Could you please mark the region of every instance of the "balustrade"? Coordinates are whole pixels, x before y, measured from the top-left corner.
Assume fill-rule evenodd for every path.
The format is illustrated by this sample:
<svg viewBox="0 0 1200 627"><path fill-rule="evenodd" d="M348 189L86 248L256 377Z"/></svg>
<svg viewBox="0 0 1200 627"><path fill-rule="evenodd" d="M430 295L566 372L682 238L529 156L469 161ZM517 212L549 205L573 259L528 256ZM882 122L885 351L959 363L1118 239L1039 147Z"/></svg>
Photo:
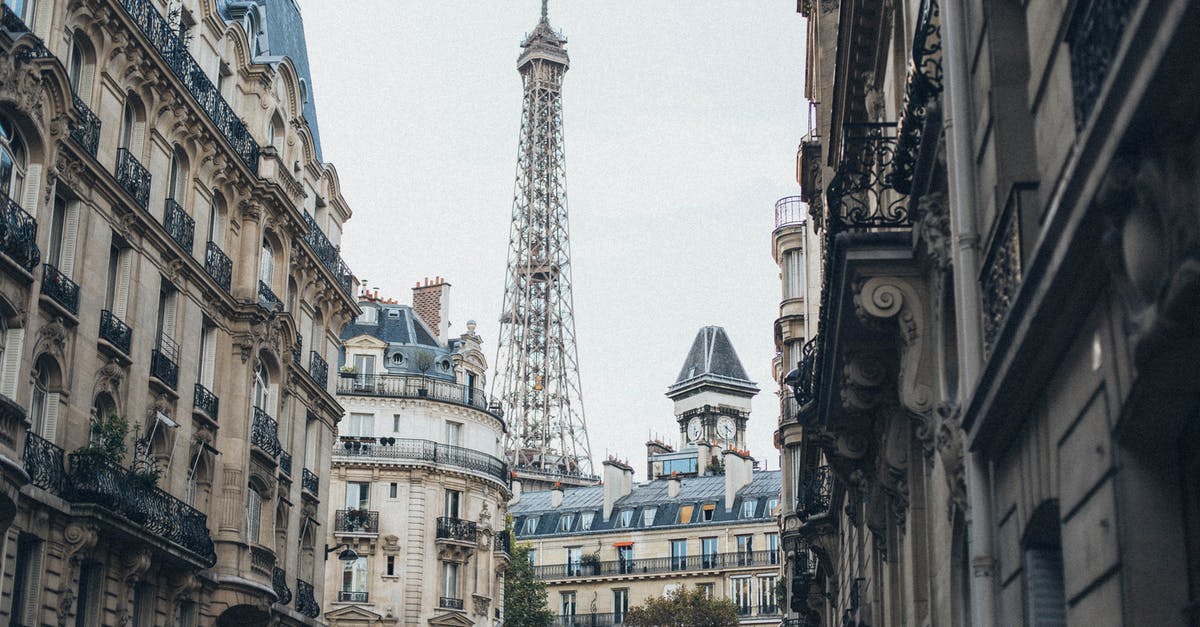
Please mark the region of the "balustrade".
<svg viewBox="0 0 1200 627"><path fill-rule="evenodd" d="M193 218L189 216L179 203L173 199L168 198L165 202L163 221L163 226L173 240L181 246L190 255L193 246L195 222Z"/></svg>
<svg viewBox="0 0 1200 627"><path fill-rule="evenodd" d="M72 125L69 130L70 137L94 157L97 155L101 125L99 118L78 96L73 96L74 105L80 116L80 122Z"/></svg>
<svg viewBox="0 0 1200 627"><path fill-rule="evenodd" d="M446 517L439 517L437 520L436 538L472 543L477 542L478 527L475 522L456 518Z"/></svg>
<svg viewBox="0 0 1200 627"><path fill-rule="evenodd" d="M367 591L355 591L341 590L338 594L338 602L361 603L367 603L369 596Z"/></svg>
<svg viewBox="0 0 1200 627"><path fill-rule="evenodd" d="M276 596L276 603L285 606L291 602L292 598L292 593L286 584L286 575L285 570L277 566L272 569L272 586Z"/></svg>
<svg viewBox="0 0 1200 627"><path fill-rule="evenodd" d="M655 574L674 572L717 571L739 568L778 566L780 558L778 550L763 550L705 554L689 556L676 556L611 560L585 563L575 562L534 566L534 575L540 579L551 580L601 576Z"/></svg>
<svg viewBox="0 0 1200 627"><path fill-rule="evenodd" d="M132 154L126 147L118 149L115 177L119 185L134 198L138 205L144 209L148 207L151 178L151 174Z"/></svg>
<svg viewBox="0 0 1200 627"><path fill-rule="evenodd" d="M281 444L278 438L278 422L259 407L253 407L253 414L251 443L273 458L277 458L281 451Z"/></svg>
<svg viewBox="0 0 1200 627"><path fill-rule="evenodd" d="M359 533L379 533L379 512L362 509L344 509L335 511L334 532Z"/></svg>
<svg viewBox="0 0 1200 627"><path fill-rule="evenodd" d="M199 410L212 420L217 421L219 405L219 398L203 385L197 382L194 387L193 407Z"/></svg>
<svg viewBox="0 0 1200 627"><path fill-rule="evenodd" d="M334 457L366 457L378 459L392 459L422 461L444 464L479 472L494 478L505 484L508 479L508 467L505 462L495 457L470 449L419 439L385 438L364 438L344 437L339 444L335 444L333 451Z"/></svg>
<svg viewBox="0 0 1200 627"><path fill-rule="evenodd" d="M13 200L0 193L0 249L22 267L31 272L40 264L40 250L37 244L37 221Z"/></svg>
<svg viewBox="0 0 1200 627"><path fill-rule="evenodd" d="M295 606L298 612L313 619L321 614L320 606L315 599L313 584L297 579L296 583Z"/></svg>
<svg viewBox="0 0 1200 627"><path fill-rule="evenodd" d="M328 363L315 351L310 351L310 356L309 373L317 384L323 388L328 388Z"/></svg>
<svg viewBox="0 0 1200 627"><path fill-rule="evenodd" d="M78 314L79 286L53 265L44 263L41 291L54 301L73 314Z"/></svg>
<svg viewBox="0 0 1200 627"><path fill-rule="evenodd" d="M270 311L273 311L283 303L269 286L264 282L260 280L258 283L258 299L260 305Z"/></svg>
<svg viewBox="0 0 1200 627"><path fill-rule="evenodd" d="M101 310L99 337L126 355L130 354L132 337L132 331L130 327L118 318L109 310Z"/></svg>
<svg viewBox="0 0 1200 627"><path fill-rule="evenodd" d="M220 247L210 240L206 243L205 264L205 270L220 286L228 292L231 288L232 274L232 261L224 252Z"/></svg>
<svg viewBox="0 0 1200 627"><path fill-rule="evenodd" d="M319 496L319 478L314 472L306 468L302 469L302 488L310 493L314 496Z"/></svg>
<svg viewBox="0 0 1200 627"><path fill-rule="evenodd" d="M463 610L463 600L458 598L448 597L439 597L439 607L444 609Z"/></svg>
<svg viewBox="0 0 1200 627"><path fill-rule="evenodd" d="M178 381L178 346L175 341L165 335L160 335L158 341L158 348L151 351L150 374L172 389L176 389Z"/></svg>

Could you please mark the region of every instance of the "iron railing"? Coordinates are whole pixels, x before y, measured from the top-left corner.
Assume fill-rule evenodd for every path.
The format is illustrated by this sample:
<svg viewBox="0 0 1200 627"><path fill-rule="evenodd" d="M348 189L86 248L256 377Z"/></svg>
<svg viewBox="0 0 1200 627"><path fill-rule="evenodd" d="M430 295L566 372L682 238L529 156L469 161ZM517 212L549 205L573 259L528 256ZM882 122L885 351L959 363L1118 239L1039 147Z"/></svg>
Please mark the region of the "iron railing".
<svg viewBox="0 0 1200 627"><path fill-rule="evenodd" d="M1066 35L1066 42L1069 47L1076 131L1082 130L1093 110L1138 0L1082 0L1077 2Z"/></svg>
<svg viewBox="0 0 1200 627"><path fill-rule="evenodd" d="M478 527L475 522L457 518L445 517L439 517L437 521L436 538L472 543L477 542L478 532Z"/></svg>
<svg viewBox="0 0 1200 627"><path fill-rule="evenodd" d="M303 338L297 335L295 345L292 350L292 357L294 365L300 367L302 362L303 342Z"/></svg>
<svg viewBox="0 0 1200 627"><path fill-rule="evenodd" d="M281 451L279 462L279 468L285 475L291 476L292 472L292 465L293 459L291 453L286 451Z"/></svg>
<svg viewBox="0 0 1200 627"><path fill-rule="evenodd" d="M338 592L338 602L361 603L368 603L369 595L367 591L354 591L342 590Z"/></svg>
<svg viewBox="0 0 1200 627"><path fill-rule="evenodd" d="M265 282L260 280L258 283L258 300L260 305L270 311L274 311L282 302L269 286Z"/></svg>
<svg viewBox="0 0 1200 627"><path fill-rule="evenodd" d="M219 398L210 390L200 383L194 383L193 407L199 410L211 419L215 421L218 417L219 403Z"/></svg>
<svg viewBox="0 0 1200 627"><path fill-rule="evenodd" d="M354 281L351 271L341 258L339 248L333 245L309 213L305 211L303 216L308 228L304 239L313 250L317 257L322 263L333 275L337 283L347 295L353 296Z"/></svg>
<svg viewBox="0 0 1200 627"><path fill-rule="evenodd" d="M421 439L381 438L342 438L341 444L335 444L333 451L334 457L370 458L374 460L389 459L423 461L453 466L482 473L503 483L508 481L508 467L505 462L493 456L470 449Z"/></svg>
<svg viewBox="0 0 1200 627"><path fill-rule="evenodd" d="M339 376L336 390L338 394L400 398L421 398L469 406L484 411L489 411L484 390L466 385L421 375L397 375L343 374Z"/></svg>
<svg viewBox="0 0 1200 627"><path fill-rule="evenodd" d="M328 365L325 359L320 356L316 351L310 351L310 356L309 373L316 383L323 388L328 388Z"/></svg>
<svg viewBox="0 0 1200 627"><path fill-rule="evenodd" d="M511 533L507 531L499 531L494 537L494 551L505 554L511 554L512 537Z"/></svg>
<svg viewBox="0 0 1200 627"><path fill-rule="evenodd" d="M156 51L228 142L233 150L248 168L257 175L258 169L259 147L244 123L236 114L191 55L173 27L153 6L149 0L119 0L122 5Z"/></svg>
<svg viewBox="0 0 1200 627"><path fill-rule="evenodd" d="M232 264L231 260L220 247L210 240L206 243L205 260L205 270L220 286L228 292L231 288L232 272Z"/></svg>
<svg viewBox="0 0 1200 627"><path fill-rule="evenodd" d="M912 183L923 138L928 110L942 92L943 75L941 59L941 41L939 0L922 0L918 12L906 81L903 110L898 132L898 139L891 181L894 188L904 194L911 193Z"/></svg>
<svg viewBox="0 0 1200 627"><path fill-rule="evenodd" d="M550 627L608 627L625 624L625 617L628 613L579 613L581 614L563 615L556 616L549 622Z"/></svg>
<svg viewBox="0 0 1200 627"><path fill-rule="evenodd" d="M353 533L379 533L379 512L362 509L342 509L335 512L334 530L338 532Z"/></svg>
<svg viewBox="0 0 1200 627"><path fill-rule="evenodd" d="M787 226L797 226L805 224L807 214L804 202L801 196L788 196L779 199L775 205L775 228L778 229Z"/></svg>
<svg viewBox="0 0 1200 627"><path fill-rule="evenodd" d="M302 469L302 488L310 493L314 496L319 496L319 477L314 472L307 468Z"/></svg>
<svg viewBox="0 0 1200 627"><path fill-rule="evenodd" d="M911 229L912 222L905 194L888 192L893 189L893 163L896 153L896 123L846 123L844 127L841 162L826 191L830 232L847 230L895 228Z"/></svg>
<svg viewBox="0 0 1200 627"><path fill-rule="evenodd" d="M272 569L272 586L277 598L275 603L285 606L291 602L292 598L292 593L286 583L286 575L285 570L277 566Z"/></svg>
<svg viewBox="0 0 1200 627"><path fill-rule="evenodd" d="M176 389L178 380L178 344L168 336L160 334L158 341L158 347L151 352L150 375L157 378L172 389Z"/></svg>
<svg viewBox="0 0 1200 627"><path fill-rule="evenodd" d="M689 556L677 556L610 560L590 563L574 562L535 566L534 573L539 579L551 580L618 575L634 575L678 572L718 571L737 568L777 566L781 557L778 550L763 550L705 554Z"/></svg>
<svg viewBox="0 0 1200 627"><path fill-rule="evenodd" d="M439 607L444 609L463 610L463 600L458 598L448 597L439 597Z"/></svg>
<svg viewBox="0 0 1200 627"><path fill-rule="evenodd" d="M802 521L823 515L830 514L832 493L836 479L831 466L825 465L817 468L807 474L797 500L796 514Z"/></svg>
<svg viewBox="0 0 1200 627"><path fill-rule="evenodd" d="M43 264L43 279L41 289L42 293L46 295L73 314L78 314L79 286L52 264Z"/></svg>
<svg viewBox="0 0 1200 627"><path fill-rule="evenodd" d="M17 14L12 10L8 4L4 4L2 17L0 17L0 25L10 33L19 35L13 39L18 39L21 34L29 34L32 41L32 45L17 52L13 59L24 62L37 58L49 58L53 56L38 37L34 36L29 28Z"/></svg>
<svg viewBox="0 0 1200 627"><path fill-rule="evenodd" d="M278 457L281 451L281 444L278 438L278 422L259 407L253 407L253 418L251 443L267 454L274 458Z"/></svg>
<svg viewBox="0 0 1200 627"><path fill-rule="evenodd" d="M132 154L127 148L119 148L117 155L117 159L115 177L120 186L133 197L137 204L144 209L148 208L149 196L151 181L151 174Z"/></svg>
<svg viewBox="0 0 1200 627"><path fill-rule="evenodd" d="M215 549L208 530L206 516L202 513L149 482L140 474L124 468L98 454L85 452L77 452L69 455L70 469L64 488L64 497L72 503L97 505L132 522L146 532L175 544L193 554L202 563L209 567L216 563Z"/></svg>
<svg viewBox="0 0 1200 627"><path fill-rule="evenodd" d="M0 193L0 249L22 267L31 272L40 264L40 250L37 244L37 220L10 198Z"/></svg>
<svg viewBox="0 0 1200 627"><path fill-rule="evenodd" d="M80 115L80 122L71 126L69 131L70 136L93 157L97 156L101 124L99 118L85 102L77 96L73 95L74 106Z"/></svg>
<svg viewBox="0 0 1200 627"><path fill-rule="evenodd" d="M65 454L64 450L48 440L30 431L26 437L23 455L24 469L30 477L30 482L34 485L55 494L61 494L65 480L64 465Z"/></svg>
<svg viewBox="0 0 1200 627"><path fill-rule="evenodd" d="M298 612L312 618L319 616L321 612L320 607L315 598L313 585L297 578L296 583L295 606Z"/></svg>
<svg viewBox="0 0 1200 627"><path fill-rule="evenodd" d="M1023 274L1021 229L1023 208L1022 196L1036 188L1036 184L1019 183L1013 185L1003 211L999 217L994 239L989 243L980 278L980 289L984 312L984 338L985 354L990 354L994 348L997 337L1007 318L1020 286Z"/></svg>
<svg viewBox="0 0 1200 627"><path fill-rule="evenodd" d="M163 222L164 227L173 240L177 242L189 255L192 250L194 239L195 220L189 216L179 203L173 199L169 198L165 200Z"/></svg>
<svg viewBox="0 0 1200 627"><path fill-rule="evenodd" d="M101 310L99 337L104 340L123 353L128 355L131 349L132 329L109 310Z"/></svg>
<svg viewBox="0 0 1200 627"><path fill-rule="evenodd" d="M793 396L798 406L802 407L816 398L820 377L820 370L817 366L817 361L819 341L817 335L807 341L803 346L800 359L797 365L797 377L793 384Z"/></svg>

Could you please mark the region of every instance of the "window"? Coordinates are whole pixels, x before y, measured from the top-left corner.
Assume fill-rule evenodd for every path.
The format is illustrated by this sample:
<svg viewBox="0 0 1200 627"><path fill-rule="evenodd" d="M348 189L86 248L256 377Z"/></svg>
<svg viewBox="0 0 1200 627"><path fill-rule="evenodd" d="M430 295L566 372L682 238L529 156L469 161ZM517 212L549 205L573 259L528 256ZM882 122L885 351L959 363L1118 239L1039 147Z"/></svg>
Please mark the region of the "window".
<svg viewBox="0 0 1200 627"><path fill-rule="evenodd" d="M23 142L8 119L0 117L0 191L10 199L19 204L23 201L24 184L26 176L26 151ZM32 214L36 212L36 207L23 207Z"/></svg>
<svg viewBox="0 0 1200 627"><path fill-rule="evenodd" d="M742 518L754 518L757 501L756 499L745 499L742 503Z"/></svg>
<svg viewBox="0 0 1200 627"><path fill-rule="evenodd" d="M392 555L386 556L386 576L395 576L395 570L396 556Z"/></svg>
<svg viewBox="0 0 1200 627"><path fill-rule="evenodd" d="M459 564L452 562L443 562L443 572L441 592L441 597L458 599L458 572Z"/></svg>
<svg viewBox="0 0 1200 627"><path fill-rule="evenodd" d="M624 622L625 616L629 610L629 590L624 588L613 589L613 606L614 622L620 624Z"/></svg>
<svg viewBox="0 0 1200 627"><path fill-rule="evenodd" d="M141 583L135 586L132 612L133 620L133 627L154 627L155 623L154 619L155 613L155 600L154 587L148 583Z"/></svg>
<svg viewBox="0 0 1200 627"><path fill-rule="evenodd" d="M576 615L576 593L573 591L559 593L561 594L561 610L560 615L572 617Z"/></svg>
<svg viewBox="0 0 1200 627"><path fill-rule="evenodd" d="M713 583L701 583L697 585L699 589L703 594L705 599L712 599L715 587Z"/></svg>
<svg viewBox="0 0 1200 627"><path fill-rule="evenodd" d="M130 92L126 97L123 111L121 131L118 139L119 143L118 147L126 150L136 159L140 154L144 136L144 121L143 110L140 100Z"/></svg>
<svg viewBox="0 0 1200 627"><path fill-rule="evenodd" d="M343 592L352 592L361 593L367 591L367 557L360 556L354 562L343 562L343 568L341 590Z"/></svg>
<svg viewBox="0 0 1200 627"><path fill-rule="evenodd" d="M181 601L178 606L176 627L196 627L198 623L198 606L195 602L189 601Z"/></svg>
<svg viewBox="0 0 1200 627"><path fill-rule="evenodd" d="M775 516L775 511L779 504L779 498L773 497L769 499L768 498L765 515L771 516Z"/></svg>
<svg viewBox="0 0 1200 627"><path fill-rule="evenodd" d="M670 540L671 556L671 570L684 570L687 566L687 539Z"/></svg>
<svg viewBox="0 0 1200 627"><path fill-rule="evenodd" d="M389 484L389 498L393 498L393 499L398 497L398 483L394 482Z"/></svg>
<svg viewBox="0 0 1200 627"><path fill-rule="evenodd" d="M45 436L47 432L46 428L50 411L49 394L49 369L45 363L48 358L43 357L35 366L34 377L29 414L32 425L32 431ZM55 406L55 414L57 409Z"/></svg>
<svg viewBox="0 0 1200 627"><path fill-rule="evenodd" d="M394 413L393 418L393 432L399 432L400 420L400 415Z"/></svg>
<svg viewBox="0 0 1200 627"><path fill-rule="evenodd" d="M595 513L591 511L582 512L580 516L580 530L591 530L594 519Z"/></svg>
<svg viewBox="0 0 1200 627"><path fill-rule="evenodd" d="M368 482L347 482L346 505L346 509L368 510L370 507L370 488L371 484Z"/></svg>
<svg viewBox="0 0 1200 627"><path fill-rule="evenodd" d="M1025 624L1034 627L1057 627L1067 624L1060 522L1058 508L1054 502L1047 502L1037 508L1030 520L1024 542L1023 568L1024 572Z"/></svg>
<svg viewBox="0 0 1200 627"><path fill-rule="evenodd" d="M8 0L7 3L13 12L32 30L35 25L34 21L36 14L37 3L36 0Z"/></svg>
<svg viewBox="0 0 1200 627"><path fill-rule="evenodd" d="M686 524L691 522L694 506L692 505L684 505L680 507L677 523L680 524Z"/></svg>
<svg viewBox="0 0 1200 627"><path fill-rule="evenodd" d="M68 74L70 86L72 91L76 96L80 96L81 81L84 65L84 52L81 48L79 39L80 37L77 32L72 38L72 42L68 67Z"/></svg>
<svg viewBox="0 0 1200 627"><path fill-rule="evenodd" d="M260 265L259 278L260 282L268 288L272 288L274 284L274 250L269 240L263 239L261 247Z"/></svg>
<svg viewBox="0 0 1200 627"><path fill-rule="evenodd" d="M176 334L177 310L177 299L178 293L174 286L162 278L160 284L157 318L156 335L157 340L156 347L160 354L168 359L173 363L178 363L177 347L174 338Z"/></svg>
<svg viewBox="0 0 1200 627"><path fill-rule="evenodd" d="M46 262L61 271L63 270L61 262L63 246L64 230L64 223L66 219L67 207L67 201L56 194L51 215L49 246L47 250Z"/></svg>
<svg viewBox="0 0 1200 627"><path fill-rule="evenodd" d="M524 520L522 531L522 535L531 535L536 533L539 519L538 517L529 517Z"/></svg>
<svg viewBox="0 0 1200 627"><path fill-rule="evenodd" d="M253 406L269 414L267 410L269 394L269 377L265 365L260 361L255 368L252 393Z"/></svg>
<svg viewBox="0 0 1200 627"><path fill-rule="evenodd" d="M758 613L761 615L768 615L778 613L778 606L776 600L776 585L777 577L774 575L761 575L757 578L758 594Z"/></svg>
<svg viewBox="0 0 1200 627"><path fill-rule="evenodd" d="M779 533L767 533L766 536L768 555L771 564L779 564Z"/></svg>
<svg viewBox="0 0 1200 627"><path fill-rule="evenodd" d="M461 510L460 512L462 494L460 491L447 489L445 493L445 500L444 517L456 519L460 518Z"/></svg>
<svg viewBox="0 0 1200 627"><path fill-rule="evenodd" d="M175 146L171 158L168 184L167 199L175 201L182 207L185 203L185 199L187 178L187 165L186 157L179 146Z"/></svg>
<svg viewBox="0 0 1200 627"><path fill-rule="evenodd" d="M795 249L784 252L784 292L783 296L785 299L800 298L805 297L805 271L803 250Z"/></svg>
<svg viewBox="0 0 1200 627"><path fill-rule="evenodd" d="M130 249L114 233L110 246L107 279L107 288L105 300L105 308L118 318L123 318L126 314L132 265L132 255Z"/></svg>
<svg viewBox="0 0 1200 627"><path fill-rule="evenodd" d="M566 547L566 563L568 576L579 576L581 573L581 557L582 559L581 547Z"/></svg>
<svg viewBox="0 0 1200 627"><path fill-rule="evenodd" d="M87 559L81 566L79 576L79 585L77 597L77 606L78 610L76 614L75 627L89 627L100 623L99 612L102 592L101 587L102 564Z"/></svg>
<svg viewBox="0 0 1200 627"><path fill-rule="evenodd" d="M630 527L632 523L633 513L634 513L632 509L627 509L619 512L618 527L625 528Z"/></svg>
<svg viewBox="0 0 1200 627"><path fill-rule="evenodd" d="M250 486L248 490L246 510L246 518L247 516L246 529L247 541L254 543L258 543L260 538L261 516L263 499L261 494L256 487Z"/></svg>
<svg viewBox="0 0 1200 627"><path fill-rule="evenodd" d="M738 608L739 614L745 615L750 613L753 606L753 582L751 577L739 577L730 579L731 591L730 598Z"/></svg>
<svg viewBox="0 0 1200 627"><path fill-rule="evenodd" d="M739 566L748 565L753 564L753 548L752 544L753 536L748 534L735 536L737 551L737 562Z"/></svg>
<svg viewBox="0 0 1200 627"><path fill-rule="evenodd" d="M268 130L268 145L273 147L282 154L285 135L285 130L282 118L276 113L272 116Z"/></svg>
<svg viewBox="0 0 1200 627"><path fill-rule="evenodd" d="M628 544L617 547L619 571L626 574L633 572L634 564L633 543Z"/></svg>
<svg viewBox="0 0 1200 627"><path fill-rule="evenodd" d="M24 625L34 625L37 621L37 616L40 605L39 597L42 586L41 581L43 570L43 541L33 536L22 532L18 540L11 607L12 608L13 624Z"/></svg>
<svg viewBox="0 0 1200 627"><path fill-rule="evenodd" d="M559 523L557 529L560 532L566 532L571 531L574 521L574 515L569 513L565 514L562 514L559 519Z"/></svg>
<svg viewBox="0 0 1200 627"><path fill-rule="evenodd" d="M373 414L356 413L352 413L347 428L347 435L354 436L373 436Z"/></svg>
<svg viewBox="0 0 1200 627"><path fill-rule="evenodd" d="M391 362L393 366L399 366L403 364L404 358L402 353L398 352L392 354L391 358Z"/></svg>
<svg viewBox="0 0 1200 627"><path fill-rule="evenodd" d="M642 514L642 526L648 527L653 525L657 510L657 507L648 507L643 509Z"/></svg>
<svg viewBox="0 0 1200 627"><path fill-rule="evenodd" d="M528 552L528 557L530 565L536 565L536 558L537 550L531 548Z"/></svg>
<svg viewBox="0 0 1200 627"><path fill-rule="evenodd" d="M445 442L450 445L457 446L461 446L462 425L463 424L449 421L445 423Z"/></svg>
<svg viewBox="0 0 1200 627"><path fill-rule="evenodd" d="M200 353L198 377L199 383L211 391L214 385L215 371L217 331L215 325L209 318L203 318L200 339ZM215 419L216 415L211 417Z"/></svg>
<svg viewBox="0 0 1200 627"><path fill-rule="evenodd" d="M718 538L714 537L701 538L702 550L702 568L713 568L717 566Z"/></svg>
<svg viewBox="0 0 1200 627"><path fill-rule="evenodd" d="M368 380L367 377L375 374L375 355L354 355L354 365L358 373L358 383L365 386Z"/></svg>
<svg viewBox="0 0 1200 627"><path fill-rule="evenodd" d="M683 459L669 459L663 461L663 475L669 476L677 472L681 474L697 474L697 458L692 457Z"/></svg>
<svg viewBox="0 0 1200 627"><path fill-rule="evenodd" d="M209 214L207 236L207 240L219 246L224 240L222 231L223 219L225 212L225 201L222 195L215 193L212 199Z"/></svg>
<svg viewBox="0 0 1200 627"><path fill-rule="evenodd" d="M704 504L702 508L702 520L705 522L709 522L713 520L715 509L715 504L710 503L708 504Z"/></svg>
<svg viewBox="0 0 1200 627"><path fill-rule="evenodd" d="M377 324L378 318L378 309L369 305L364 305L360 314L356 320L356 324Z"/></svg>

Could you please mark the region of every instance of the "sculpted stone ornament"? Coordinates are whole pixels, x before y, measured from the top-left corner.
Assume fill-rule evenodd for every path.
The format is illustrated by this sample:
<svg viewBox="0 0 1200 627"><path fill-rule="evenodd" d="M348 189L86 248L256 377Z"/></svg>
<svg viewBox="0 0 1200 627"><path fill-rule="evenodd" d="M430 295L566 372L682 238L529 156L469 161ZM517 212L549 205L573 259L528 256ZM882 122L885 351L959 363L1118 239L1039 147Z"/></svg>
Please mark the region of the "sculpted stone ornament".
<svg viewBox="0 0 1200 627"><path fill-rule="evenodd" d="M887 369L884 363L884 355L875 351L856 351L847 353L844 358L843 377L840 393L843 406L848 410L855 411L871 410L879 406L886 397L883 389L887 374Z"/></svg>
<svg viewBox="0 0 1200 627"><path fill-rule="evenodd" d="M898 379L899 402L912 413L925 414L931 411L933 401L930 346L928 339L928 322L926 290L923 283L911 278L901 277L874 277L860 282L854 298L857 314L864 322L874 319L881 321L890 319L895 320L902 344L900 352Z"/></svg>
<svg viewBox="0 0 1200 627"><path fill-rule="evenodd" d="M949 268L951 264L950 248L949 214L944 193L940 191L923 195L918 204L919 219L916 226L928 260L934 268L943 271Z"/></svg>
<svg viewBox="0 0 1200 627"><path fill-rule="evenodd" d="M968 505L966 491L964 452L964 435L959 423L960 409L955 403L940 403L935 410L935 414L938 418L936 448L942 463L944 475L951 500L948 507L948 516L952 521L955 507L966 513Z"/></svg>
<svg viewBox="0 0 1200 627"><path fill-rule="evenodd" d="M55 317L52 321L39 328L35 342L35 355L46 351L58 359L61 364L68 363L66 356L66 347L68 336L68 331L61 317Z"/></svg>

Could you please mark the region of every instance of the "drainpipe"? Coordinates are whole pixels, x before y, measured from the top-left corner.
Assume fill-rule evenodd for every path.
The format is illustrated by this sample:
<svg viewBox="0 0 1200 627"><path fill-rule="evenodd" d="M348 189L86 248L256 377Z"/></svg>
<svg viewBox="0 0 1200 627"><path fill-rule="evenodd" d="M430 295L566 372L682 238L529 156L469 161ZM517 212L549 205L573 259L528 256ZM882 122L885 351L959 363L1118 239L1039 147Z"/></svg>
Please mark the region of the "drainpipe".
<svg viewBox="0 0 1200 627"><path fill-rule="evenodd" d="M950 141L949 176L951 238L957 311L959 376L958 395L960 408L968 401L967 391L976 386L981 363L982 338L981 329L981 300L978 285L980 241L974 203L975 178L969 110L967 40L961 5L955 0L941 3L946 86L946 95L950 105L944 115L944 128ZM971 589L973 616L972 624L979 627L994 627L996 623L993 546L993 522L989 466L978 454L966 450L965 457L968 505L968 524L972 572Z"/></svg>

